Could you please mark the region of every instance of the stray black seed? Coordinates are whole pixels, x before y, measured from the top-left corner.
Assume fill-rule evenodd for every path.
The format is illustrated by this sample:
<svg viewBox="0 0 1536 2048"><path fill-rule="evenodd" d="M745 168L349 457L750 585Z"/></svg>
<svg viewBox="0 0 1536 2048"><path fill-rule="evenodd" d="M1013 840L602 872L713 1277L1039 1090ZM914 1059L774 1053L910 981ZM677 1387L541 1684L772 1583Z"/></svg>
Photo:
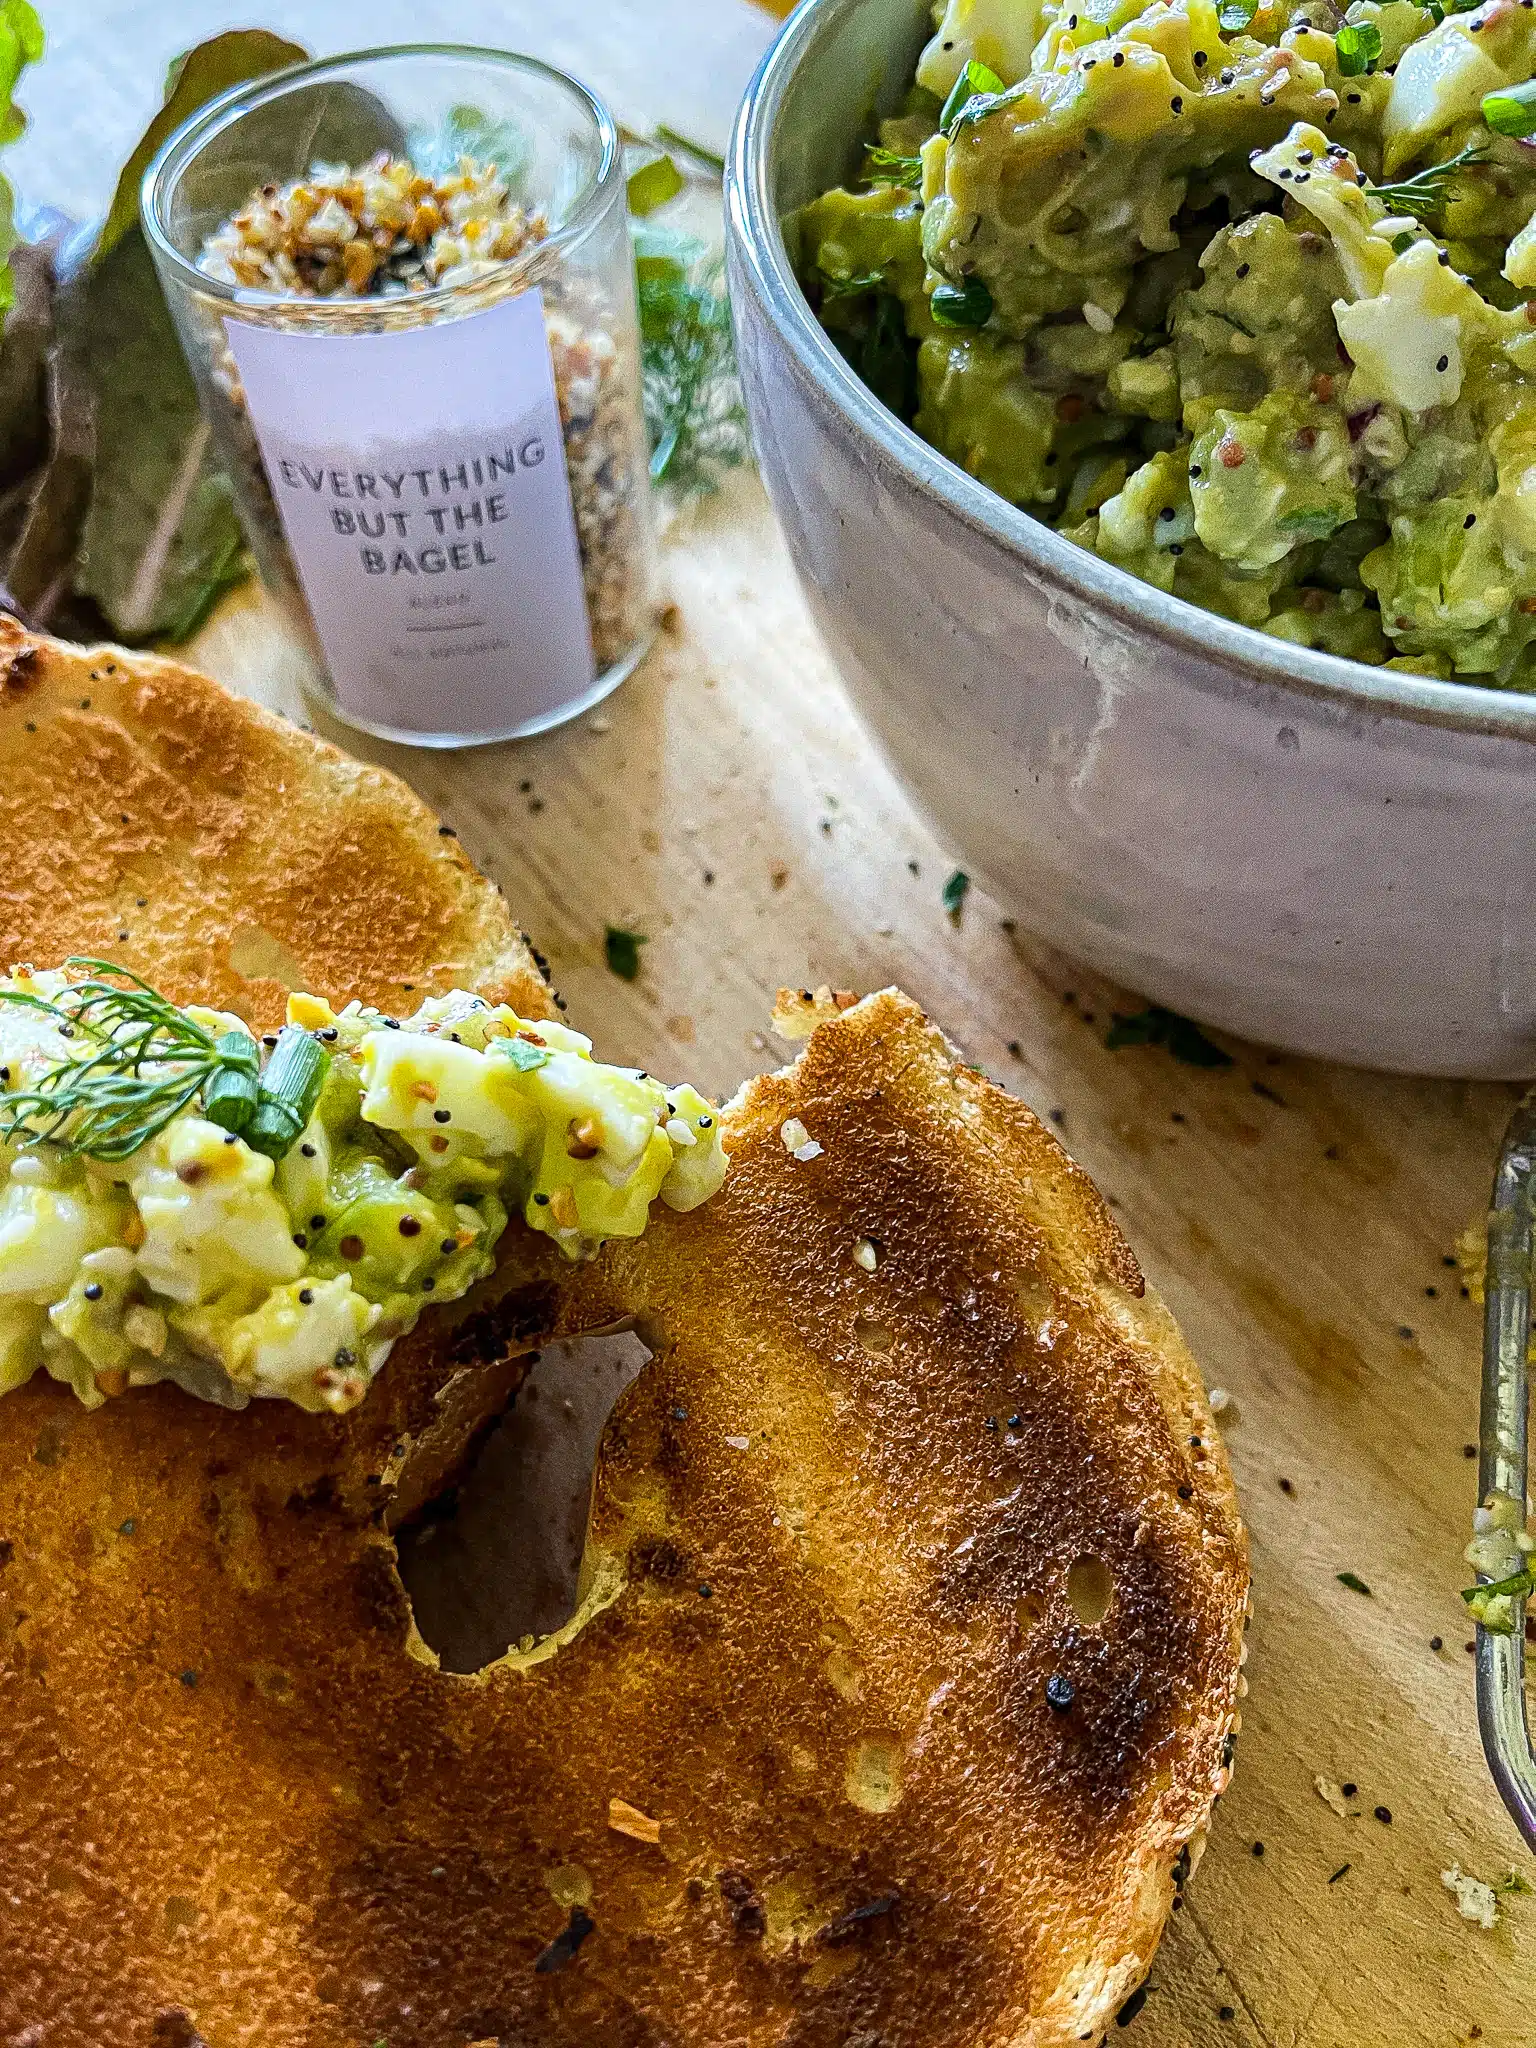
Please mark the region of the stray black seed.
<svg viewBox="0 0 1536 2048"><path fill-rule="evenodd" d="M104 1290L101 1284L92 1282L87 1285L83 1291L85 1300L92 1302L102 1299Z"/></svg>
<svg viewBox="0 0 1536 2048"><path fill-rule="evenodd" d="M713 1597L713 1587L707 1583L701 1583L698 1590L700 1597L708 1599Z"/></svg>
<svg viewBox="0 0 1536 2048"><path fill-rule="evenodd" d="M1062 1674L1053 1674L1046 1680L1045 1693L1046 1701L1055 1712L1067 1712L1075 1700L1075 1688L1071 1680Z"/></svg>
<svg viewBox="0 0 1536 2048"><path fill-rule="evenodd" d="M314 1298L313 1289L305 1288L300 1290L298 1298L301 1305L312 1305Z"/></svg>
<svg viewBox="0 0 1536 2048"><path fill-rule="evenodd" d="M317 1232L324 1229L326 1220L323 1214L314 1214L309 1220L310 1229Z"/></svg>
<svg viewBox="0 0 1536 2048"><path fill-rule="evenodd" d="M1475 513L1469 513L1463 521L1464 530L1469 530L1476 524L1476 517ZM1444 367L1445 363L1448 359L1442 358L1439 367Z"/></svg>
<svg viewBox="0 0 1536 2048"><path fill-rule="evenodd" d="M1340 1788L1342 1793L1345 1798L1353 1798L1357 1793L1358 1788L1354 1782L1348 1782Z"/></svg>
<svg viewBox="0 0 1536 2048"><path fill-rule="evenodd" d="M572 1906L566 1927L540 1953L533 1965L536 1974L548 1974L561 1971L570 1965L581 1945L595 1929L596 1922L581 1906ZM449 828L439 828L446 834Z"/></svg>
<svg viewBox="0 0 1536 2048"><path fill-rule="evenodd" d="M300 1250L307 1249L307 1236L303 1233L295 1233L293 1236L293 1242Z"/></svg>
<svg viewBox="0 0 1536 2048"><path fill-rule="evenodd" d="M1330 1875L1328 1882L1330 1886L1340 1881L1353 1866L1347 1862Z"/></svg>
<svg viewBox="0 0 1536 2048"><path fill-rule="evenodd" d="M1265 1853L1265 1845L1261 1840L1257 1840L1252 1844L1251 1851L1252 1855L1256 1858L1262 1858Z"/></svg>
<svg viewBox="0 0 1536 2048"><path fill-rule="evenodd" d="M1430 1637L1429 1646L1433 1652L1438 1652L1443 1649L1443 1638L1438 1635Z"/></svg>
<svg viewBox="0 0 1536 2048"><path fill-rule="evenodd" d="M451 1256L458 1248L456 1239L444 1239L441 1244L440 1249L443 1256Z"/></svg>
<svg viewBox="0 0 1536 2048"><path fill-rule="evenodd" d="M341 1347L334 1355L334 1364L339 1368L345 1369L355 1363L355 1355L349 1348Z"/></svg>
<svg viewBox="0 0 1536 2048"><path fill-rule="evenodd" d="M445 1124L451 1121L451 1111L440 1108L433 1112L435 1123Z"/></svg>
<svg viewBox="0 0 1536 2048"><path fill-rule="evenodd" d="M1390 1825L1393 1817L1390 1809L1384 1805L1377 1805L1373 1810L1375 1818L1384 1825Z"/></svg>
<svg viewBox="0 0 1536 2048"><path fill-rule="evenodd" d="M1148 1996L1148 1987L1143 1985L1138 1987L1122 2005L1116 2013L1116 2024L1118 2028L1128 2027L1142 2009Z"/></svg>
<svg viewBox="0 0 1536 2048"><path fill-rule="evenodd" d="M306 1141L300 1147L301 1155L307 1158L312 1158L316 1156L316 1148L313 1144Z"/></svg>

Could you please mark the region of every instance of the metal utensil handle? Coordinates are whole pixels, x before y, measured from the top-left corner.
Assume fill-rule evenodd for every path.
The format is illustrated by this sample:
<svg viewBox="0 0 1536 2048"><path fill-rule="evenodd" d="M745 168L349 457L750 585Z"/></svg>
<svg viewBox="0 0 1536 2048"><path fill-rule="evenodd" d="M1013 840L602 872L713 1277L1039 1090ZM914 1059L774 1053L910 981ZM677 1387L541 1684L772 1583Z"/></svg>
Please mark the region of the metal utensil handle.
<svg viewBox="0 0 1536 2048"><path fill-rule="evenodd" d="M1521 1104L1507 1128L1494 1184L1489 1222L1480 1431L1479 1499L1486 1504L1496 1493L1510 1496L1526 1508L1528 1474L1528 1376L1533 1250L1536 1234L1536 1096ZM1536 1765L1526 1708L1524 1599L1514 1600L1510 1634L1477 1627L1476 1672L1479 1725L1486 1758L1502 1798L1528 1845L1536 1850Z"/></svg>

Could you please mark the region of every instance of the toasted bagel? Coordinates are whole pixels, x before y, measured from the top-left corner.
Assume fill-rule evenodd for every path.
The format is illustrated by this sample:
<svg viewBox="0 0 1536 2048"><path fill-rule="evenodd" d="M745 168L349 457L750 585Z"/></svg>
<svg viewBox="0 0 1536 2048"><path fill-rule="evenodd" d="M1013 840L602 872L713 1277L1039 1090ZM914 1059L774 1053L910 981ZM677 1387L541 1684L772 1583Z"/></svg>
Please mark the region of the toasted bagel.
<svg viewBox="0 0 1536 2048"><path fill-rule="evenodd" d="M179 1002L198 1000L235 1011L260 1028L280 1022L290 988L341 993L395 1012L415 1009L422 991L469 987L533 1016L553 1014L543 976L498 892L475 870L452 835L395 775L365 764L174 662L112 648L84 649L31 633L0 613L0 963L56 964L70 953L108 957L132 968Z"/></svg>
<svg viewBox="0 0 1536 2048"><path fill-rule="evenodd" d="M342 1421L263 1402L235 1415L156 1386L87 1413L45 1379L0 1398L0 1864L5 1869L0 2039L7 2047L430 2048L494 2041L550 2048L1042 2048L1099 2038L1142 1975L1225 1782L1237 1723L1247 1559L1232 1486L1193 1364L1092 1184L1034 1115L965 1065L910 1000L890 990L823 1021L792 1068L751 1082L722 1114L733 1168L717 1198L576 1269L514 1225L496 1278L402 1342L362 1409ZM505 1404L534 1342L632 1319L655 1354L605 1432L579 1607L565 1629L466 1678L443 1672L415 1629L388 1526L438 1485L474 1427ZM250 874L263 906L291 900L278 821L258 820L266 865L227 835L216 913L187 881L164 957L190 976L225 974L213 922L255 917L229 872ZM256 755L279 743L310 808L311 846L353 831L340 758L193 679L186 695L229 739L248 718ZM457 903L490 942L449 972L487 988L522 968L513 931L472 875ZM130 683L112 706L130 745L154 753L177 728L175 669L134 662L153 721L140 735ZM371 920L367 994L430 976L414 923ZM18 778L67 815L73 757L41 766L3 742L0 801L13 819ZM437 855L397 783L368 791L398 827L416 881ZM139 856L170 873L197 843L181 823ZM22 953L45 954L51 926L6 902ZM174 982L161 959L113 943L116 956ZM271 1001L259 975L220 1001Z"/></svg>

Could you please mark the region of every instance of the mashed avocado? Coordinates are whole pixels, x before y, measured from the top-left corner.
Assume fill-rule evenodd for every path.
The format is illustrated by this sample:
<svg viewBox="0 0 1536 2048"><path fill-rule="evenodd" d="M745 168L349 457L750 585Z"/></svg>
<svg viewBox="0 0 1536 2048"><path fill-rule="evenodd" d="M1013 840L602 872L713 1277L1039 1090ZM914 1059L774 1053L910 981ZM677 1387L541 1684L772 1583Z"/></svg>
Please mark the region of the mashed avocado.
<svg viewBox="0 0 1536 2048"><path fill-rule="evenodd" d="M1229 0L951 0L938 6L905 113L885 123L862 189L828 191L798 217L803 277L825 327L871 387L958 465L1086 548L1171 593L1279 637L1363 661L1514 688L1536 687L1536 303L1536 116L1536 13L1529 0L1492 0L1459 11L1449 2Z"/></svg>
<svg viewBox="0 0 1536 2048"><path fill-rule="evenodd" d="M531 1023L465 992L429 1000L404 1022L352 1004L339 1013L307 994L290 998L288 1039L307 1055L311 1082L300 1119L273 1140L249 1107L233 1113L203 1072L217 1062L255 1097L287 1052L259 1048L238 1019L68 973L18 970L0 983L0 1326L0 1394L44 1369L91 1407L129 1388L171 1378L192 1394L236 1408L261 1395L340 1413L360 1402L391 1348L429 1302L456 1299L493 1269L495 1247L512 1209L574 1259L644 1230L653 1199L687 1211L717 1190L727 1168L714 1107L691 1086L667 1088L645 1074L593 1061L589 1040L558 1022Z"/></svg>

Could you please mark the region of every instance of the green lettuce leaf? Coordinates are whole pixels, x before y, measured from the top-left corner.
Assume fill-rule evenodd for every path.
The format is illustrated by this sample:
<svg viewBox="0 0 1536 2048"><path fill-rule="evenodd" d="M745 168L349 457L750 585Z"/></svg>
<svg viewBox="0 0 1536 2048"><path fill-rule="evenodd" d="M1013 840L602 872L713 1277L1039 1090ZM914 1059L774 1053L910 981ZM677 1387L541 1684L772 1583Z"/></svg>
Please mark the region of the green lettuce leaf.
<svg viewBox="0 0 1536 2048"><path fill-rule="evenodd" d="M151 122L120 175L94 256L102 260L125 234L138 227L140 187L148 165L170 134L209 100L237 83L305 61L309 53L301 46L265 30L235 30L216 36L185 53L169 67L164 105Z"/></svg>

